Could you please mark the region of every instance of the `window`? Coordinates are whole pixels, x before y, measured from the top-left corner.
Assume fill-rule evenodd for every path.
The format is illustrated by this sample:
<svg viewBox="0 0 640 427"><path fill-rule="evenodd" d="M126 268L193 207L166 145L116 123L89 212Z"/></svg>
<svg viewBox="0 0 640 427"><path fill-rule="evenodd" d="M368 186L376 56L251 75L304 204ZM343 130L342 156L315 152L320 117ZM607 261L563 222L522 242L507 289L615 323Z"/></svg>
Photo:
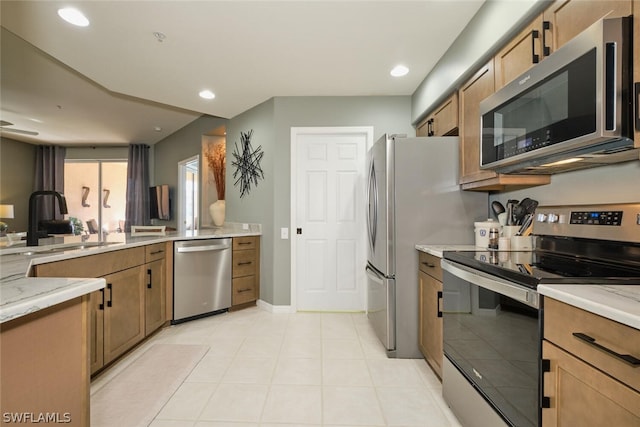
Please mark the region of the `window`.
<svg viewBox="0 0 640 427"><path fill-rule="evenodd" d="M127 161L87 160L66 160L65 165L65 188L64 192L67 202L68 216L74 224L74 234L80 234L111 233L124 232L124 226L126 203Z"/></svg>

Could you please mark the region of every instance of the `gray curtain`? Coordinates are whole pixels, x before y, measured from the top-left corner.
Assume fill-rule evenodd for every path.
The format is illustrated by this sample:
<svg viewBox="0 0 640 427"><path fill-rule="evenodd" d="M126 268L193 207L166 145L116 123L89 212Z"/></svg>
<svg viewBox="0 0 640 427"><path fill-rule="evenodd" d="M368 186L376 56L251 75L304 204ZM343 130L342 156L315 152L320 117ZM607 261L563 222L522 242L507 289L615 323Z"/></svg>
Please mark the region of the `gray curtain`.
<svg viewBox="0 0 640 427"><path fill-rule="evenodd" d="M64 166L66 151L66 147L56 146L48 146L38 146L36 152L36 161L34 187L34 191L46 190L64 193ZM60 214L58 205L53 196L40 196L36 202L36 217L37 221L55 219L57 220L64 219L64 215Z"/></svg>
<svg viewBox="0 0 640 427"><path fill-rule="evenodd" d="M131 225L150 225L149 198L149 146L142 144L133 144L129 146L128 157L127 184L125 224L125 231L130 233Z"/></svg>

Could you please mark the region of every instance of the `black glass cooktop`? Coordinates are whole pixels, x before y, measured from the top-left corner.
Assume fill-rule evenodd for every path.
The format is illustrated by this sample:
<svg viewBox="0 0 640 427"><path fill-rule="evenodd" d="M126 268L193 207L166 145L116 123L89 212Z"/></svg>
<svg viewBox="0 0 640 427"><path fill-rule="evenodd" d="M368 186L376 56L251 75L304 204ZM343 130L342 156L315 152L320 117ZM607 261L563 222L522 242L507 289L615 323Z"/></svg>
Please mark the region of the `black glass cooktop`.
<svg viewBox="0 0 640 427"><path fill-rule="evenodd" d="M446 259L531 288L536 288L538 284L640 284L640 266L619 264L563 254L552 254L542 251L529 251L525 252L509 251L484 251L445 251L443 257Z"/></svg>

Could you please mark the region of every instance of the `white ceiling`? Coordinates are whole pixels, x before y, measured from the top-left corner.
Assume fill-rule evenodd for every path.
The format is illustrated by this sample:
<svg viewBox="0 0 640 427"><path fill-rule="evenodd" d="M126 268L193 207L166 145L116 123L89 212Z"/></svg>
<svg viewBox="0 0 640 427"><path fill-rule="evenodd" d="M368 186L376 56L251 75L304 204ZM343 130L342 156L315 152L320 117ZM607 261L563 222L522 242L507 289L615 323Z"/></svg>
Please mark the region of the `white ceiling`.
<svg viewBox="0 0 640 427"><path fill-rule="evenodd" d="M230 118L274 96L338 96L411 95L485 0L371 1L4 1L0 3L2 38L0 118L15 124L11 127L39 131L38 137L3 133L7 137L32 143L101 144L155 143L203 114ZM75 6L86 15L92 25L84 28L71 26L58 17L57 10L63 6ZM397 64L407 65L411 72L403 78L390 77L389 71ZM211 89L217 97L208 101L197 97L201 89ZM153 32L162 32L167 38L158 42Z"/></svg>

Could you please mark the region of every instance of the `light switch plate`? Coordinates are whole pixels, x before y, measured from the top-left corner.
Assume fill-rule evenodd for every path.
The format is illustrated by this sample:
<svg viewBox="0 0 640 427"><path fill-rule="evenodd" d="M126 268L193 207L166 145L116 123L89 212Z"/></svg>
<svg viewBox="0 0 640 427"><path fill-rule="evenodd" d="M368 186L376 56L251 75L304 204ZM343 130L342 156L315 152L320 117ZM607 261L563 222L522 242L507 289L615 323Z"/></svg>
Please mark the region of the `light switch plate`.
<svg viewBox="0 0 640 427"><path fill-rule="evenodd" d="M289 237L288 228L281 228L281 239L288 239Z"/></svg>
<svg viewBox="0 0 640 427"><path fill-rule="evenodd" d="M244 230L248 230L249 229L249 225L248 223L244 223L243 222L242 227Z"/></svg>

